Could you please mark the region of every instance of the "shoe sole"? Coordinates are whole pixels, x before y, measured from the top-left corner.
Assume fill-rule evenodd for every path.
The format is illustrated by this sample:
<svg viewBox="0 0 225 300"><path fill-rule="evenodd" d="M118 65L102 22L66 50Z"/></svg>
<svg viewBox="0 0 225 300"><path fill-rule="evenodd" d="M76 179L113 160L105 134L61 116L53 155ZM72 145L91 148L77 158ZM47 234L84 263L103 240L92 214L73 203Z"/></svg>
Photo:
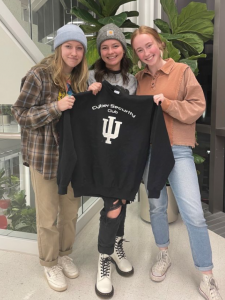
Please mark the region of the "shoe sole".
<svg viewBox="0 0 225 300"><path fill-rule="evenodd" d="M125 272L120 269L119 268L115 261L114 262L113 258L111 258L112 263L114 263L116 267L116 269L119 275L126 277L128 277L134 274L134 269L132 266L132 270L127 272Z"/></svg>
<svg viewBox="0 0 225 300"><path fill-rule="evenodd" d="M50 286L50 288L54 290L59 292L63 292L63 291L67 290L67 286L63 288L59 288L52 285L51 284L48 279L46 275L45 276L45 277L49 286Z"/></svg>
<svg viewBox="0 0 225 300"><path fill-rule="evenodd" d="M70 279L74 279L78 277L79 275L79 273L76 274L72 276L67 273L63 270L63 273L66 277Z"/></svg>
<svg viewBox="0 0 225 300"><path fill-rule="evenodd" d="M205 293L199 288L199 291L202 296L206 299L209 300L209 299Z"/></svg>
<svg viewBox="0 0 225 300"><path fill-rule="evenodd" d="M114 289L112 285L112 291L109 293L102 293L98 290L96 284L95 286L95 291L98 296L105 299L110 298L112 297L114 293Z"/></svg>
<svg viewBox="0 0 225 300"><path fill-rule="evenodd" d="M152 274L152 270L151 269L150 276L151 280L155 282L159 282L163 281L166 277L166 274L171 265L172 264L170 264L167 269L165 273L163 273L165 274L159 277L160 276L156 276Z"/></svg>

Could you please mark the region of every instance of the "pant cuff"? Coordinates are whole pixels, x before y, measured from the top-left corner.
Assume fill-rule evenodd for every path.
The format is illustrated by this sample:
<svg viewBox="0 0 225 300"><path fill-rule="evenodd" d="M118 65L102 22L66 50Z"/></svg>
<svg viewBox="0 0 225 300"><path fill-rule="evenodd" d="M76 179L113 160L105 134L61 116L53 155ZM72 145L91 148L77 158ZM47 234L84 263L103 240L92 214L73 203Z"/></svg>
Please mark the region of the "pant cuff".
<svg viewBox="0 0 225 300"><path fill-rule="evenodd" d="M98 246L98 249L99 253L110 255L112 255L114 252L114 247L112 248L104 248L100 246Z"/></svg>
<svg viewBox="0 0 225 300"><path fill-rule="evenodd" d="M211 271L213 268L214 267L212 263L212 265L208 267L200 267L195 265L195 266L198 270L202 272L207 271Z"/></svg>
<svg viewBox="0 0 225 300"><path fill-rule="evenodd" d="M156 245L160 248L165 248L169 246L170 242L169 240L167 243L163 244L157 244L156 242Z"/></svg>
<svg viewBox="0 0 225 300"><path fill-rule="evenodd" d="M72 253L72 249L68 249L70 250L63 251L59 251L59 255L62 256L68 255Z"/></svg>
<svg viewBox="0 0 225 300"><path fill-rule="evenodd" d="M40 260L40 264L43 266L48 267L52 267L56 265L57 265L58 261L58 258L50 262L47 262L41 259L38 260Z"/></svg>

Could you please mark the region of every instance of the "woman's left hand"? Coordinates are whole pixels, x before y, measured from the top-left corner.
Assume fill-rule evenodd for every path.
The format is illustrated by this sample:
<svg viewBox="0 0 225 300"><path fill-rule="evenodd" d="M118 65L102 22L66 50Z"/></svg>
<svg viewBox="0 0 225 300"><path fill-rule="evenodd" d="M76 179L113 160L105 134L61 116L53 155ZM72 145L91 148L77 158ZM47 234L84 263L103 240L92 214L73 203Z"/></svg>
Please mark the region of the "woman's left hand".
<svg viewBox="0 0 225 300"><path fill-rule="evenodd" d="M96 82L92 83L88 88L88 91L93 91L91 92L95 95L100 91L102 87L102 83L98 82Z"/></svg>
<svg viewBox="0 0 225 300"><path fill-rule="evenodd" d="M154 95L153 98L154 101L158 106L160 101L162 103L165 99L163 94L156 94L158 95Z"/></svg>

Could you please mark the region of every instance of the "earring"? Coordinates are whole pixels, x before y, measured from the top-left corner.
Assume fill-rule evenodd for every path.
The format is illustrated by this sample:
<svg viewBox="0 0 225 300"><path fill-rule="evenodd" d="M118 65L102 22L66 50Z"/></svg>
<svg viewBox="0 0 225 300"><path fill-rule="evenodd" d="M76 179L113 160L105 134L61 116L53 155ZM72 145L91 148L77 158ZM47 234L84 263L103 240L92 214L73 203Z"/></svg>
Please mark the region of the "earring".
<svg viewBox="0 0 225 300"><path fill-rule="evenodd" d="M142 68L142 64L140 60L139 59L137 64L140 70Z"/></svg>
<svg viewBox="0 0 225 300"><path fill-rule="evenodd" d="M163 52L164 51L160 50L160 55L162 59L163 57Z"/></svg>

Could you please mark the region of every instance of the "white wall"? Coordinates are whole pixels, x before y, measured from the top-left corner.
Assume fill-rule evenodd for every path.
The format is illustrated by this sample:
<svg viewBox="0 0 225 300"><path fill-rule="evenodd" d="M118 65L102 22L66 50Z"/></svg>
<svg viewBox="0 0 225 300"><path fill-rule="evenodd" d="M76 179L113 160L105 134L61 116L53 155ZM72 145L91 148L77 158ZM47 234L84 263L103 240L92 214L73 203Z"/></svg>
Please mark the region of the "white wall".
<svg viewBox="0 0 225 300"><path fill-rule="evenodd" d="M0 0L0 48L1 52L0 59L0 89L1 95L0 100L0 104L12 104L16 101L19 94L20 89L20 85L21 79L32 66L43 58L43 55L31 39L23 28L4 3Z"/></svg>
<svg viewBox="0 0 225 300"><path fill-rule="evenodd" d="M21 79L26 73L34 64L34 62L23 49L17 41L9 32L0 20L0 33L1 47L0 64L1 68L0 77L0 92L1 90L0 104L13 104L16 100L19 94L20 86Z"/></svg>

